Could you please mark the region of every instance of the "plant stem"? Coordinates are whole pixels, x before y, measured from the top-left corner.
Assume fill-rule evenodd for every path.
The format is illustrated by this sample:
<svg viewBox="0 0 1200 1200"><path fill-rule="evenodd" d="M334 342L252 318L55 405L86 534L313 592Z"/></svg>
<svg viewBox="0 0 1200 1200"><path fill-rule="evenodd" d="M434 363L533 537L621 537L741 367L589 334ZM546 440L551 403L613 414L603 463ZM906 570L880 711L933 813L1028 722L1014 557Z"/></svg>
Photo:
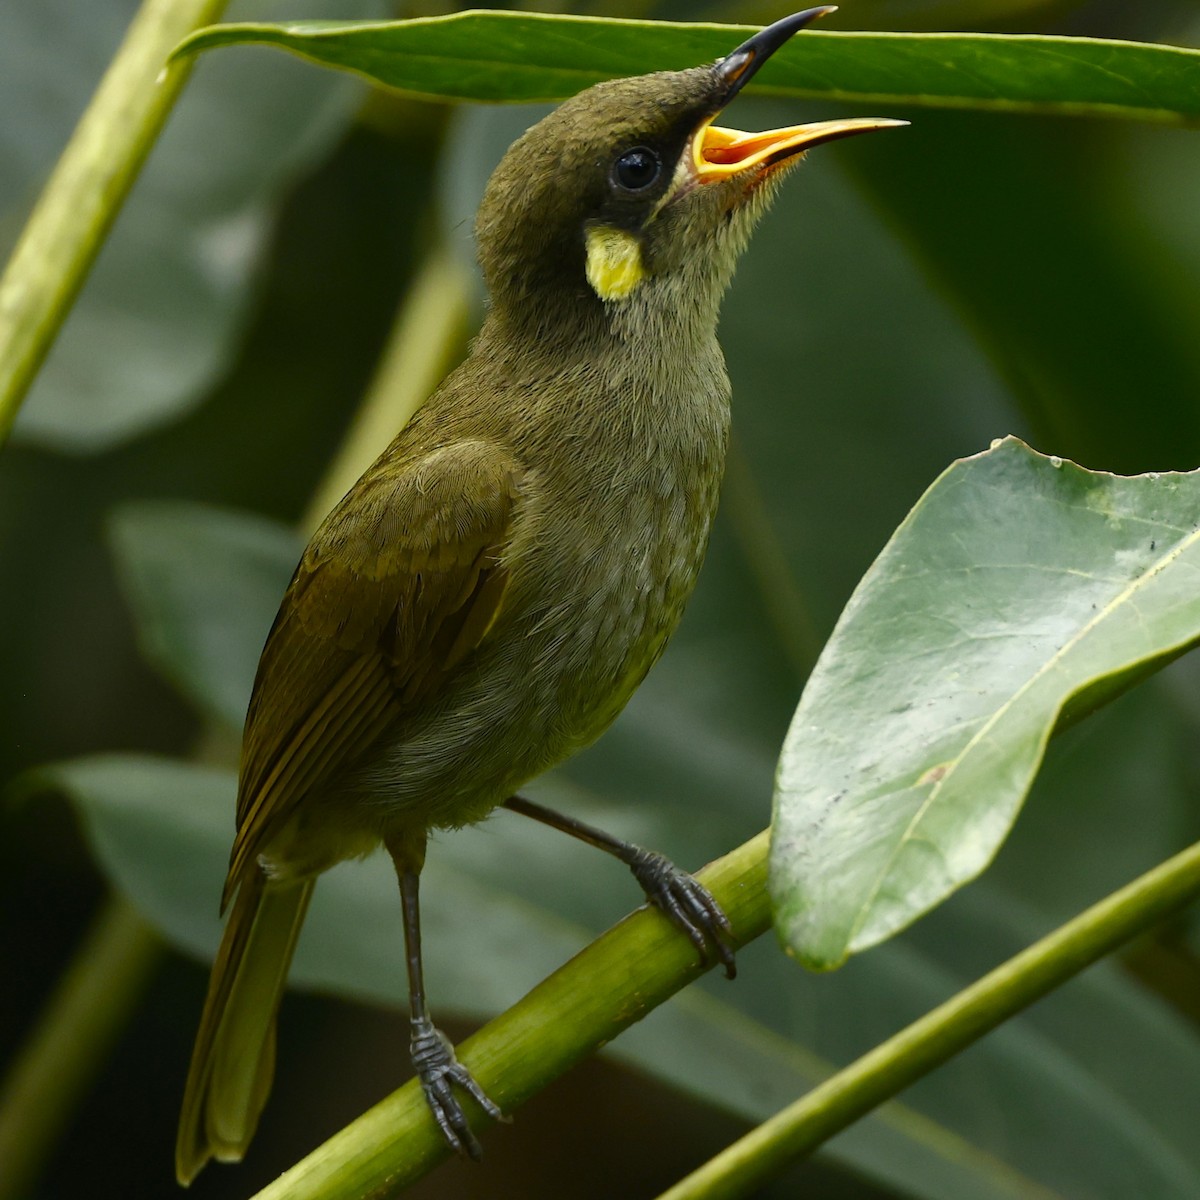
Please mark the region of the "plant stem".
<svg viewBox="0 0 1200 1200"><path fill-rule="evenodd" d="M1200 895L1200 846L1199 842L1099 902L874 1049L757 1128L663 1194L659 1200L728 1200L749 1195L797 1158L809 1152L1039 998Z"/></svg>
<svg viewBox="0 0 1200 1200"><path fill-rule="evenodd" d="M22 401L67 314L102 243L186 79L191 59L163 70L168 54L186 35L218 18L227 0L145 0L50 177L0 279L0 446L6 440Z"/></svg>
<svg viewBox="0 0 1200 1200"><path fill-rule="evenodd" d="M21 403L189 72L185 64L162 71L169 51L191 31L218 18L226 0L145 0L41 194L0 281L0 445L6 440ZM24 1194L82 1091L87 1087L149 978L162 948L158 938L125 901L113 898L98 917L0 1090L0 1198Z"/></svg>
<svg viewBox="0 0 1200 1200"><path fill-rule="evenodd" d="M123 899L111 900L77 954L0 1091L0 1200L25 1195L45 1155L140 998L158 958L162 942ZM462 269L437 250L427 260L404 303L393 334L346 442L315 493L306 522L314 524L416 409L435 385L464 339L469 307L469 284ZM211 738L201 740L193 757L201 760L213 758Z"/></svg>
<svg viewBox="0 0 1200 1200"><path fill-rule="evenodd" d="M0 1200L27 1195L45 1157L74 1108L75 1102L91 1083L160 958L162 943L140 916L121 898L112 898L94 920L90 930L0 1089Z"/></svg>
<svg viewBox="0 0 1200 1200"><path fill-rule="evenodd" d="M751 569L760 601L767 613L772 633L777 638L787 660L801 686L813 669L823 645L806 597L798 585L786 552L772 521L771 511L735 436L728 451L723 501L739 534L739 548Z"/></svg>
<svg viewBox="0 0 1200 1200"><path fill-rule="evenodd" d="M190 59L163 70L168 54L188 33L219 18L227 0L145 0L46 186L0 280L0 445L7 437L21 403L190 71ZM139 999L158 959L162 943L137 913L118 897L100 914L0 1090L0 1200L25 1194L47 1152ZM313 525L432 390L465 333L470 291L460 268L441 252L430 257L414 286L353 431L310 506Z"/></svg>
<svg viewBox="0 0 1200 1200"><path fill-rule="evenodd" d="M311 533L347 490L398 433L441 380L465 341L470 311L470 282L463 267L440 245L427 256L406 294L364 401L338 453L317 488L301 521L302 532Z"/></svg>
<svg viewBox="0 0 1200 1200"><path fill-rule="evenodd" d="M703 973L708 967L697 962L693 945L658 912L641 909L603 935L457 1049L458 1058L507 1113ZM260 1192L255 1200L383 1200L413 1182L449 1153L415 1079L364 1114ZM765 831L698 874L730 917L735 945L743 945L766 930L770 919L765 883L768 836ZM472 1125L481 1129L487 1119L471 1104Z"/></svg>

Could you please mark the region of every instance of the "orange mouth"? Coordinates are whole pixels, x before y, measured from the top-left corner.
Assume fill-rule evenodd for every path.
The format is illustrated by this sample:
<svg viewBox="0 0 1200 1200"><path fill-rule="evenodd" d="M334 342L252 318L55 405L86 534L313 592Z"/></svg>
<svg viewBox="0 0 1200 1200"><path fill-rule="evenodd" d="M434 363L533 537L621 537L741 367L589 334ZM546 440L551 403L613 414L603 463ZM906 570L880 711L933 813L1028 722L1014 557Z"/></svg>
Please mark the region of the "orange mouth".
<svg viewBox="0 0 1200 1200"><path fill-rule="evenodd" d="M755 133L748 133L705 124L693 139L693 162L696 179L702 183L713 183L756 169L768 169L819 144L873 130L907 125L906 121L883 118L851 118L818 122Z"/></svg>

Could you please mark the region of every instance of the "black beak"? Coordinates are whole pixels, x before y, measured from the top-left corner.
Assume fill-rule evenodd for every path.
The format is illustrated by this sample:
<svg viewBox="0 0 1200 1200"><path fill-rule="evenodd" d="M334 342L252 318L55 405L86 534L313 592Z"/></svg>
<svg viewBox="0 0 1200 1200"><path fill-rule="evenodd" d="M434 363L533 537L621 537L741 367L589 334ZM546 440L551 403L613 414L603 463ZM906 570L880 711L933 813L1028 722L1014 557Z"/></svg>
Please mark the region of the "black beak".
<svg viewBox="0 0 1200 1200"><path fill-rule="evenodd" d="M727 105L774 52L794 35L814 21L835 11L837 5L825 5L804 10L784 18L763 29L718 62L716 69L728 88L722 100L722 106Z"/></svg>
<svg viewBox="0 0 1200 1200"><path fill-rule="evenodd" d="M693 176L701 184L715 183L741 176L752 183L764 173L821 143L868 131L908 124L890 118L855 118L828 120L757 133L747 133L715 126L711 122L776 50L811 22L836 10L836 6L827 5L799 12L766 27L713 66L718 97L712 112L693 134L691 145Z"/></svg>

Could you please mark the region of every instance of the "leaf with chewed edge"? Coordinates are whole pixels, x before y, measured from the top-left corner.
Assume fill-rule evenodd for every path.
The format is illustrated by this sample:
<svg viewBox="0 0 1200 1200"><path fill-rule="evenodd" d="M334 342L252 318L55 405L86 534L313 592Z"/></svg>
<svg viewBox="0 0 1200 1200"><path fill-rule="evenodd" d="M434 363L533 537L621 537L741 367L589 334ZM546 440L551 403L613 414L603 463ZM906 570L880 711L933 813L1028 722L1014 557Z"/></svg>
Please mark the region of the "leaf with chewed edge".
<svg viewBox="0 0 1200 1200"><path fill-rule="evenodd" d="M1120 477L1039 455L1013 437L982 454L955 463L932 485L896 532L850 600L804 691L783 748L777 778L770 879L778 932L788 949L810 967L828 969L902 929L985 868L1006 836L1040 765L1049 736L1064 717L1078 715L1200 641L1200 472Z"/></svg>

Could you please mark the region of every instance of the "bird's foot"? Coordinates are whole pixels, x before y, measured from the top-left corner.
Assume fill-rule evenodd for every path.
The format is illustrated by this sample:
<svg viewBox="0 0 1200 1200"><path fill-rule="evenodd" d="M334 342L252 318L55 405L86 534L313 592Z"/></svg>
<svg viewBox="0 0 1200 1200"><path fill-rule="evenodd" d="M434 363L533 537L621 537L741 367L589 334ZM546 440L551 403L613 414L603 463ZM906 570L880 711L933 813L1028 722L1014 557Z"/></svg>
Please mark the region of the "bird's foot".
<svg viewBox="0 0 1200 1200"><path fill-rule="evenodd" d="M471 1074L457 1059L451 1041L426 1017L413 1020L410 1047L411 1060L431 1111L447 1143L457 1153L479 1162L482 1156L482 1149L453 1090L455 1083L469 1093L492 1118L502 1121L507 1120L500 1108L489 1098Z"/></svg>
<svg viewBox="0 0 1200 1200"><path fill-rule="evenodd" d="M676 866L660 853L638 848L628 861L631 870L650 902L656 906L689 937L706 965L714 956L724 967L727 978L732 979L736 976L736 965L731 940L732 930L727 917L709 891L691 875Z"/></svg>

